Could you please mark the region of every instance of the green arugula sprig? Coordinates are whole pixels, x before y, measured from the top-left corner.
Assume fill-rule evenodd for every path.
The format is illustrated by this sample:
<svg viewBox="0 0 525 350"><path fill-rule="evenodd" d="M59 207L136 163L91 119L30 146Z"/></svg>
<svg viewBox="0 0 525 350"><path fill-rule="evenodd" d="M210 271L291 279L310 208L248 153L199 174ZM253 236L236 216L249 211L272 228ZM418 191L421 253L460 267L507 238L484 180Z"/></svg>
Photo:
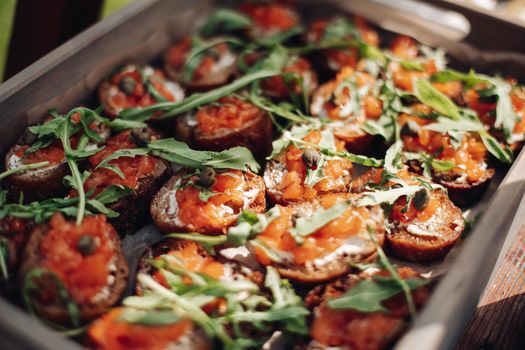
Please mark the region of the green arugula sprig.
<svg viewBox="0 0 525 350"><path fill-rule="evenodd" d="M307 334L306 317L309 313L302 305L302 301L295 293L288 281L281 280L275 269L268 267L264 285L272 292L270 298L260 292L259 288L249 281L234 281L224 282L199 273L189 272L178 265L176 260L167 258L149 262L161 271L168 283L168 288L161 285L148 275L139 274L138 282L146 290L143 296L126 298L123 303L129 311L123 314L123 320L132 323L155 325L175 323L182 317L188 317L198 324L205 331L209 337L218 339L226 349L244 349L262 345L267 337L252 339L246 335L242 325L248 323L256 329L269 332L271 323L279 323L283 329L293 333ZM226 310L208 315L200 308L219 297L226 300ZM187 278L191 280L189 284Z"/></svg>
<svg viewBox="0 0 525 350"><path fill-rule="evenodd" d="M123 176L121 169L109 163L113 160L123 157L131 157L142 156L150 154L176 164L194 169L202 169L205 167L211 167L215 169L232 169L257 172L260 170L260 166L253 156L249 149L242 147L234 147L220 152L206 151L201 151L190 149L186 143L178 141L173 138L164 139L148 142L145 148L125 149L117 150L101 161L96 168L105 168L115 172L120 176Z"/></svg>
<svg viewBox="0 0 525 350"><path fill-rule="evenodd" d="M369 229L370 238L375 242L378 254L379 262L383 269L389 272L390 277L373 276L369 279L365 279L361 281L340 297L328 301L328 306L334 309L354 309L363 312L389 312L381 303L396 295L403 292L412 320L416 317L417 310L411 291L430 283L430 280L419 278L414 278L404 279L400 277L397 271L388 258L381 247L374 239L373 232Z"/></svg>
<svg viewBox="0 0 525 350"><path fill-rule="evenodd" d="M50 164L49 161L42 161L44 162L39 162L35 163L25 164L15 167L12 168L1 173L0 174L0 181L14 174L25 171L39 169L47 166Z"/></svg>
<svg viewBox="0 0 525 350"><path fill-rule="evenodd" d="M220 8L210 17L205 25L201 31L204 36L208 36L217 33L221 33L223 32L228 33L242 29L247 28L253 24L251 18L237 11L232 10L227 8Z"/></svg>
<svg viewBox="0 0 525 350"><path fill-rule="evenodd" d="M26 204L18 203L6 203L5 198L6 191L0 191L0 219L6 217L11 217L35 221L37 223L41 223L47 221L54 213L59 212L69 216L76 216L78 212L79 197L63 198L53 198L42 201L37 201ZM130 189L120 185L111 185L92 199L87 199L86 204L86 214L90 214L101 213L111 218L118 217L118 213L106 207L106 205L113 203L126 196L132 193Z"/></svg>
<svg viewBox="0 0 525 350"><path fill-rule="evenodd" d="M488 75L478 74L471 70L469 73L464 73L449 69L444 71L438 72L432 75L431 80L437 82L460 81L464 82L468 88L469 88L477 84L487 84L493 88L493 96L497 97L496 112L496 118L494 126L503 130L506 142L511 145L514 141L512 135L514 127L518 119L519 119L513 106L510 96L512 88L511 84L500 78L487 76Z"/></svg>
<svg viewBox="0 0 525 350"><path fill-rule="evenodd" d="M153 114L158 112L162 113L155 119L165 119L178 116L193 109L209 103L214 102L247 86L255 81L281 74L280 70L272 69L266 69L248 74L230 83L210 91L203 93L195 93L183 100L178 102L165 102L159 103L143 108L125 109L118 116L125 120L144 121L149 119Z"/></svg>

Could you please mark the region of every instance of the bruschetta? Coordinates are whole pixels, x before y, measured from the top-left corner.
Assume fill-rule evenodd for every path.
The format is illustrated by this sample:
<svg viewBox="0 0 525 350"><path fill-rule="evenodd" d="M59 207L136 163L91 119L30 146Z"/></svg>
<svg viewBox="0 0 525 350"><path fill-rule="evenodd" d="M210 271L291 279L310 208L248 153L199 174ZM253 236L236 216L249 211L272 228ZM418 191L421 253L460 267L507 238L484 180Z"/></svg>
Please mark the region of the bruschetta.
<svg viewBox="0 0 525 350"><path fill-rule="evenodd" d="M290 143L290 145L277 154L272 154L272 158L266 163L264 178L268 195L272 203L284 205L305 200L313 199L322 194L332 192L347 192L351 181L353 165L351 161L336 157L326 157L316 149L316 145L325 144L323 140L328 139L332 141L327 142L332 151L345 151L344 141L333 139L333 130L329 128L313 129L300 138L306 143L300 147ZM319 171L323 172L319 176L315 176ZM294 134L294 128L290 132Z"/></svg>
<svg viewBox="0 0 525 350"><path fill-rule="evenodd" d="M250 2L248 3L243 3L238 6L238 10L250 18L253 21L246 31L246 35L252 40L265 39L288 32L300 25L300 19L298 13L289 6L281 3L260 3Z"/></svg>
<svg viewBox="0 0 525 350"><path fill-rule="evenodd" d="M154 222L158 229L163 232L195 232L214 235L226 233L227 228L234 224L239 214L244 210L248 210L258 213L265 211L266 207L264 180L254 173L235 170L215 171L211 168L205 168L198 172L181 171L170 179L158 192L151 203L150 212Z"/></svg>
<svg viewBox="0 0 525 350"><path fill-rule="evenodd" d="M308 60L302 57L291 55L282 70L282 74L269 78L265 79L261 81L261 88L263 93L268 96L280 100L303 99L303 96L311 96L313 92L317 89L318 84L317 75Z"/></svg>
<svg viewBox="0 0 525 350"><path fill-rule="evenodd" d="M376 47L379 45L379 36L377 32L367 24L365 20L359 17L348 19L341 17L335 17L330 19L321 19L313 21L306 36L307 42L313 45L321 45L335 40L340 41L349 41L347 47L321 49L318 56L314 60L319 64L319 68L326 76L328 72L335 73L346 67L356 68L361 57L358 47L351 44L351 41L359 39L369 45Z"/></svg>
<svg viewBox="0 0 525 350"><path fill-rule="evenodd" d="M196 41L202 41L203 39L186 36L182 40L171 47L164 56L165 69L170 78L185 86L188 90L195 91L203 91L212 89L228 83L234 76L237 72L237 63L238 55L232 47L225 41L221 42L218 38L214 38L206 39L210 42L217 41L217 44L210 47L206 50L202 51L200 60L195 64L188 61L190 54L198 47Z"/></svg>
<svg viewBox="0 0 525 350"><path fill-rule="evenodd" d="M358 276L351 274L343 277L331 283L314 288L306 297L306 306L311 308L314 316L310 328L310 334L313 340L306 348L310 350L326 350L335 348L343 350L363 350L383 349L392 344L406 326L406 320L409 315L406 299L401 290L396 294L381 303L387 311L364 312L349 308L333 308L333 301L343 296L364 281L370 281L380 277L390 277L389 272L377 272L372 274L364 272ZM415 306L420 309L430 297L430 285L423 285L411 291ZM400 278L418 281L423 279L410 268L400 268L396 271Z"/></svg>
<svg viewBox="0 0 525 350"><path fill-rule="evenodd" d="M404 167L395 175L407 185L418 185L422 187L409 198L402 196L394 202L389 211L388 224L389 228L386 234L386 245L389 250L401 259L410 261L423 262L442 259L459 240L465 228L465 222L460 209L454 205L444 188L429 189L421 185L422 181L426 181L431 187L432 183L416 174L410 172ZM366 192L368 188L382 183L382 169L373 169L353 183L353 191ZM391 188L399 188L399 182L388 182L382 185Z"/></svg>
<svg viewBox="0 0 525 350"><path fill-rule="evenodd" d="M121 251L120 240L116 231L103 215L87 216L79 226L65 218L58 212L50 219L49 223L38 226L32 232L26 248L20 271L20 286L31 298L29 307L46 320L62 325L78 325L100 316L119 301L125 289L128 276L128 265ZM75 305L76 313L72 309L71 304ZM39 288L28 288L32 285Z"/></svg>
<svg viewBox="0 0 525 350"><path fill-rule="evenodd" d="M376 137L367 133L363 128L368 120L377 120L383 114L382 102L375 88L376 79L367 73L355 70L349 67L345 67L337 74L336 78L322 85L314 94L310 108L312 115L334 121L331 125L334 129L334 135L345 142L345 146L349 152L359 154L370 153L370 149L379 149L381 145Z"/></svg>
<svg viewBox="0 0 525 350"><path fill-rule="evenodd" d="M377 245L382 245L384 241L384 223L383 210L378 206L357 206L356 202L358 196L350 194L327 194L319 197L315 200L298 203L288 206L278 206L275 215L263 231L256 236L256 244L250 243L249 246L260 264L274 266L283 277L302 283L318 283L327 281L350 272L354 263L360 263L373 259L377 250Z"/></svg>
<svg viewBox="0 0 525 350"><path fill-rule="evenodd" d="M101 82L98 92L100 102L104 107L104 111L109 117L117 117L122 110L127 109L146 107L156 103L168 101L175 102L181 101L185 95L184 91L178 83L168 80L162 71L148 66L141 66L130 64L122 67Z"/></svg>
<svg viewBox="0 0 525 350"><path fill-rule="evenodd" d="M194 241L167 238L156 245L148 249L139 262L139 273L145 273L152 276L157 282L164 286L168 287L167 278L162 269L157 269L151 261L162 262L170 265L177 270L187 272L203 274L213 279L227 282L235 280L247 280L259 285L263 284L264 277L262 273L249 268L227 259L218 254L212 257L204 248ZM141 294L140 286L138 286L138 293ZM192 279L188 279L189 284Z"/></svg>
<svg viewBox="0 0 525 350"><path fill-rule="evenodd" d="M170 165L165 161L149 155L140 155L133 157L125 156L108 161L109 166L118 168L123 174L119 174L112 170L104 167L96 168L105 159L115 152L124 149L133 149L141 146L146 142L160 139L160 134L151 128L122 131L108 140L105 148L88 159L93 171L84 184L85 191L95 196L106 188L112 185L121 185L130 189L134 192L129 196L124 197L108 207L120 214L117 218L111 220L121 235L133 232L145 219L147 215L147 209L152 198L168 177L170 172Z"/></svg>
<svg viewBox="0 0 525 350"><path fill-rule="evenodd" d="M465 206L475 202L483 195L495 173L494 167L489 166L487 149L478 135L473 133L465 133L462 138L460 144L455 147L452 143L450 135L425 129L424 126L434 121L413 115L402 114L398 117L401 128L401 136L406 152L423 152L432 156L437 160L449 162L454 166L448 170L432 170L432 179L447 188L449 196L456 205ZM411 160L410 164L413 171L422 172L421 162ZM426 109L426 106L418 107L418 110Z"/></svg>
<svg viewBox="0 0 525 350"><path fill-rule="evenodd" d="M10 199L15 200L22 198L26 202L46 199L52 197L63 197L67 192L67 188L62 181L65 176L71 173L67 164L62 143L59 139L50 140L50 144L35 151L29 151L32 145L34 145L38 140L37 136L27 128L24 134L12 148L7 153L4 164L7 171L17 167L46 161L50 163L47 166L16 173L6 179L6 186L8 190L8 195ZM109 128L97 122L93 122L90 127L94 131L104 140L108 138L110 134ZM79 133L71 135L70 142L72 147L76 148L79 138ZM71 121L76 124L80 123L80 117L78 113L74 113L71 117ZM86 148L98 146L94 141L91 141ZM44 124L53 120L50 116Z"/></svg>
<svg viewBox="0 0 525 350"><path fill-rule="evenodd" d="M153 324L137 322L126 320L126 312L130 311L124 307L119 307L114 309L91 324L88 330L89 343L89 347L95 350L184 350L188 349L197 350L211 350L212 347L204 332L200 329L190 320L186 318L182 318L178 321L171 323ZM135 310L133 316L139 316Z"/></svg>
<svg viewBox="0 0 525 350"><path fill-rule="evenodd" d="M222 151L237 146L247 147L255 156L261 159L268 155L271 151L272 131L272 123L268 114L254 105L235 97L223 97L216 103L201 107L197 112L188 114L177 118L175 134L176 138L187 143L194 148L203 150Z"/></svg>

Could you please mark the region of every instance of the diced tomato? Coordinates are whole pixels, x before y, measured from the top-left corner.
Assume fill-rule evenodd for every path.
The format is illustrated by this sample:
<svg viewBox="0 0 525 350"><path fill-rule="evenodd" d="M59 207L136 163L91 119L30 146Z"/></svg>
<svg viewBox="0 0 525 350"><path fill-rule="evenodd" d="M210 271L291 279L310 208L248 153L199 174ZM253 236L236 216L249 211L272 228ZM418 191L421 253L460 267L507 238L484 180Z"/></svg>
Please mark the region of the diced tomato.
<svg viewBox="0 0 525 350"><path fill-rule="evenodd" d="M174 324L149 326L140 324L133 324L119 319L125 308L116 308L93 323L89 328L88 333L91 339L96 345L97 349L104 350L163 350L168 349L170 344L176 343L181 337L192 332L194 328L193 323L189 320L184 319Z"/></svg>
<svg viewBox="0 0 525 350"><path fill-rule="evenodd" d="M31 153L25 155L25 151L30 147L26 145L22 146L17 150L16 155L17 156L23 159L23 164L31 164L40 162L47 161L51 164L58 164L64 161L65 159L64 151L60 140L55 140L48 146Z"/></svg>
<svg viewBox="0 0 525 350"><path fill-rule="evenodd" d="M261 115L261 110L252 104L241 100L235 97L224 97L219 100L219 105L215 104L205 106L199 109L196 115L199 131L205 134L210 134L222 129L235 129L240 127L253 120Z"/></svg>
<svg viewBox="0 0 525 350"><path fill-rule="evenodd" d="M239 10L251 18L255 23L255 25L267 31L277 30L283 32L291 29L299 25L297 16L290 8L282 4L266 4L244 3L239 6Z"/></svg>
<svg viewBox="0 0 525 350"><path fill-rule="evenodd" d="M292 226L292 219L293 213L292 208L279 206L280 212L280 216L269 224L261 235L257 238L272 249L289 253L293 255L295 264L303 264L330 253L334 251L339 247L349 238L356 235L364 230L364 221L370 217L370 210L365 207L356 207L350 206L343 214L304 239L304 243L299 246L289 231ZM343 194L329 194L322 197L320 204L325 208L329 208L347 197ZM256 258L262 264L268 265L272 262L262 249L256 248Z"/></svg>
<svg viewBox="0 0 525 350"><path fill-rule="evenodd" d="M472 134L465 134L458 149L454 148L450 140L450 135L439 133L421 128L418 132L418 137L408 136L402 136L406 150L412 152L425 152L433 156L437 159L454 162L456 166L452 171L461 174L466 173L468 181L472 183L479 181L485 174L485 162L487 155L487 151L481 140L476 136ZM409 121L412 121L423 126L432 122L431 120L405 114L401 114L399 118L400 126Z"/></svg>
<svg viewBox="0 0 525 350"><path fill-rule="evenodd" d="M42 267L55 273L65 285L68 291L75 301L79 303L86 303L99 293L108 285L108 278L110 271L110 264L115 255L115 249L114 240L117 234L113 227L108 223L104 215L86 216L80 226L65 219L61 213L55 213L49 223L49 229L40 242L39 250ZM89 236L94 239L96 247L92 254L83 256L77 247L81 236Z"/></svg>
<svg viewBox="0 0 525 350"><path fill-rule="evenodd" d="M277 188L283 192L283 199L288 200L293 200L310 199L315 198L318 192L327 192L337 188L341 177L345 175L345 172L350 172L353 166L350 160L342 159L332 159L327 161L324 166L324 172L325 178L318 182L313 187L303 184L306 177L307 168L302 159L303 150L292 145L280 156L280 160L286 164L288 172L280 183ZM317 145L321 139L321 132L318 130L314 130L304 137L303 140ZM340 140L336 140L336 150L345 150L344 142Z"/></svg>
<svg viewBox="0 0 525 350"><path fill-rule="evenodd" d="M132 189L136 189L140 179L154 172L158 160L150 156L137 156L133 157L122 157L110 161L109 164L117 167L124 173L124 179L113 171L103 168L96 169L87 180L84 186L86 190L96 189L95 194L99 192L110 185L122 185ZM131 131L128 130L120 133L108 140L105 148L89 158L90 164L95 167L111 154L120 149L130 149L137 148L137 146L131 137Z"/></svg>
<svg viewBox="0 0 525 350"><path fill-rule="evenodd" d="M235 217L244 207L243 176L241 171L231 170L226 173L217 174L215 184L211 187L211 191L218 193L210 197L206 201L202 201L199 197L200 190L191 185L177 190L176 195L177 202L179 209L178 215L182 223L195 225L194 226L197 231L211 227L222 230L227 226L232 223ZM192 181L197 181L195 176Z"/></svg>

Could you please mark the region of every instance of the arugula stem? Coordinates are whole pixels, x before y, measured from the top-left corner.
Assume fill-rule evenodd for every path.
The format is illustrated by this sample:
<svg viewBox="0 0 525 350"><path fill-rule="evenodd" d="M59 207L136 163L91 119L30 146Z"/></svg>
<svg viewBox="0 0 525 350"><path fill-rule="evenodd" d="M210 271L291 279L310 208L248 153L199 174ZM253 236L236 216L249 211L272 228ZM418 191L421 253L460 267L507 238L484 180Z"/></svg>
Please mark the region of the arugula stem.
<svg viewBox="0 0 525 350"><path fill-rule="evenodd" d="M141 273L137 277L138 281L145 287L157 293L164 298L174 302L186 312L191 318L205 329L209 335L216 335L226 346L232 346L234 342L225 331L223 327L216 324L210 318L201 308L182 298L175 293L167 289L145 274Z"/></svg>
<svg viewBox="0 0 525 350"><path fill-rule="evenodd" d="M404 292L411 317L413 320L416 316L417 312L414 300L410 288L404 279L401 278L397 272L388 259L386 255L380 246L376 242L378 255L379 255L381 264L385 267L400 286Z"/></svg>
<svg viewBox="0 0 525 350"><path fill-rule="evenodd" d="M172 104L169 111L161 115L156 119L164 119L176 116L183 113L205 104L213 102L236 91L241 89L255 81L281 74L280 71L270 69L266 69L246 75L236 80L229 84L205 93L194 94L181 102Z"/></svg>
<svg viewBox="0 0 525 350"><path fill-rule="evenodd" d="M49 165L51 163L48 161L44 161L42 162L27 164L26 164L13 168L2 173L0 173L0 180L1 180L9 176L19 172L41 168Z"/></svg>
<svg viewBox="0 0 525 350"><path fill-rule="evenodd" d="M75 186L78 193L79 202L78 205L78 210L76 220L76 225L81 225L85 213L86 199L83 184L82 178L77 164L73 159L67 158L67 162L72 174L73 178L75 182Z"/></svg>
<svg viewBox="0 0 525 350"><path fill-rule="evenodd" d="M2 273L0 277L0 280L3 279L7 280L9 277L9 275L6 261L8 257L7 255L8 251L7 243L4 238L0 238L0 272Z"/></svg>

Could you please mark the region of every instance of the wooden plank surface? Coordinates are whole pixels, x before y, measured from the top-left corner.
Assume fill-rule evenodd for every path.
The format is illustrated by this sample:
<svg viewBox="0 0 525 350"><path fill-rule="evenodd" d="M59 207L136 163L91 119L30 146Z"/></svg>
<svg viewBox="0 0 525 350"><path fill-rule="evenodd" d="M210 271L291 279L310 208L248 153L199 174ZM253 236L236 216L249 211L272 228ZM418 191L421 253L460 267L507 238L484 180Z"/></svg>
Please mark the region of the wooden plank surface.
<svg viewBox="0 0 525 350"><path fill-rule="evenodd" d="M523 226L506 256L502 264L488 285L480 301L475 315L465 331L455 350L486 349L525 349L525 226Z"/></svg>

